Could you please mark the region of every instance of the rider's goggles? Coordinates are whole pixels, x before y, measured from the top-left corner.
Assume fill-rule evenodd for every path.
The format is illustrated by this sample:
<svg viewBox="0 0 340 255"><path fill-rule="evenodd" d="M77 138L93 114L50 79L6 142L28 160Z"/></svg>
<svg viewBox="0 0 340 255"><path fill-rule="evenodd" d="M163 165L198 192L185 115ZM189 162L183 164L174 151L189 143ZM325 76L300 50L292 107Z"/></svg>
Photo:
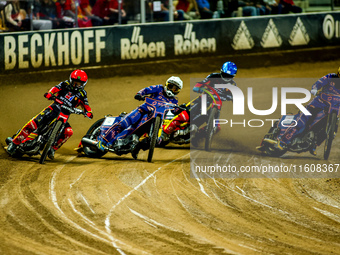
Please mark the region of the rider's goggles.
<svg viewBox="0 0 340 255"><path fill-rule="evenodd" d="M79 89L83 88L84 84L84 82L78 81L73 81L73 87Z"/></svg>
<svg viewBox="0 0 340 255"><path fill-rule="evenodd" d="M226 79L230 79L234 77L235 76L222 72L221 73L222 78Z"/></svg>
<svg viewBox="0 0 340 255"><path fill-rule="evenodd" d="M177 85L170 83L167 84L167 89L171 91L175 94L178 94L179 93L181 89L178 87L177 86Z"/></svg>

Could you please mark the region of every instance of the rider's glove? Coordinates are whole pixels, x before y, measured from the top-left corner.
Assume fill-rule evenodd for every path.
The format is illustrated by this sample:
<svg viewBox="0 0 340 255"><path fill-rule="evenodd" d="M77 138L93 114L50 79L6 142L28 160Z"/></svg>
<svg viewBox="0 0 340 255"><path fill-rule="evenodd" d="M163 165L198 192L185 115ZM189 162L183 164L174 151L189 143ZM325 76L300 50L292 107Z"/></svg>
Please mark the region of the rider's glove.
<svg viewBox="0 0 340 255"><path fill-rule="evenodd" d="M138 93L134 96L135 99L140 101L144 101L144 97Z"/></svg>
<svg viewBox="0 0 340 255"><path fill-rule="evenodd" d="M93 117L93 113L91 112L87 112L86 115L88 118L92 119Z"/></svg>
<svg viewBox="0 0 340 255"><path fill-rule="evenodd" d="M312 89L311 92L312 95L316 96L318 92L318 90L316 89Z"/></svg>
<svg viewBox="0 0 340 255"><path fill-rule="evenodd" d="M49 93L45 93L44 96L46 98L49 100L53 98L53 94L48 92Z"/></svg>
<svg viewBox="0 0 340 255"><path fill-rule="evenodd" d="M186 103L184 103L180 105L180 108L182 108L182 110L187 109Z"/></svg>
<svg viewBox="0 0 340 255"><path fill-rule="evenodd" d="M203 92L203 90L199 87L195 87L194 86L193 91L199 93Z"/></svg>
<svg viewBox="0 0 340 255"><path fill-rule="evenodd" d="M316 89L312 89L311 92L312 95L317 96L321 93L322 93L322 89L324 88L322 88L318 90Z"/></svg>

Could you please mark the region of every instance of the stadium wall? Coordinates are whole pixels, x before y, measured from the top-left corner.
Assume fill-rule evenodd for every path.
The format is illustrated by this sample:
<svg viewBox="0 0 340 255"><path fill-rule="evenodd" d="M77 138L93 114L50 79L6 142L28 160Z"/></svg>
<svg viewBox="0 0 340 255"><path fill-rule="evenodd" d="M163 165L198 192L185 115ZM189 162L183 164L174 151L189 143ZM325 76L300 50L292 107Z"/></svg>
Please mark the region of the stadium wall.
<svg viewBox="0 0 340 255"><path fill-rule="evenodd" d="M216 61L228 58L236 59L244 61L244 67L251 64L264 65L277 62L294 61L300 58L308 60L313 55L326 58L332 58L332 54L339 53L340 39L340 12L323 12L319 13L280 15L199 21L164 23L154 23L114 26L43 31L37 31L18 33L0 33L0 73L2 77L13 74L44 73L68 71L74 68L80 68L92 71L93 75L98 75L97 69L101 67L101 75L113 75L117 74L126 75L144 73L161 73L193 68L200 72L203 66L208 67L207 62L216 66Z"/></svg>

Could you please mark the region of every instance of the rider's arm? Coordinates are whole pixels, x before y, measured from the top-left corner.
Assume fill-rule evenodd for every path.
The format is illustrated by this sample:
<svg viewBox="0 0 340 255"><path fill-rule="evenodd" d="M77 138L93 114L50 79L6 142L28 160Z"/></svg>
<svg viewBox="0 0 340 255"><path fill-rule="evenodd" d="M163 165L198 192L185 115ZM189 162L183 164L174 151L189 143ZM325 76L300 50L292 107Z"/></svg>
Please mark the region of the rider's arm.
<svg viewBox="0 0 340 255"><path fill-rule="evenodd" d="M213 75L211 74L207 76L203 81L199 82L197 82L193 89L194 92L201 93L203 92L203 88L207 85L209 85L211 82L210 77Z"/></svg>
<svg viewBox="0 0 340 255"><path fill-rule="evenodd" d="M92 120L93 116L93 115L91 107L89 105L86 92L83 90L80 92L82 96L82 98L78 99L78 103L77 106L80 105L86 113L87 117L91 118Z"/></svg>
<svg viewBox="0 0 340 255"><path fill-rule="evenodd" d="M45 98L50 99L54 96L58 94L58 93L61 89L61 84L57 84L59 85L53 87L46 93L44 95Z"/></svg>
<svg viewBox="0 0 340 255"><path fill-rule="evenodd" d="M328 85L331 77L330 78L330 74L328 74L326 75L321 78L316 82L312 85L311 93L314 95L318 95L317 94L324 86Z"/></svg>
<svg viewBox="0 0 340 255"><path fill-rule="evenodd" d="M157 93L161 91L163 91L163 89L162 85L154 85L144 88L137 92L137 94L142 95L140 96L144 96L150 94Z"/></svg>

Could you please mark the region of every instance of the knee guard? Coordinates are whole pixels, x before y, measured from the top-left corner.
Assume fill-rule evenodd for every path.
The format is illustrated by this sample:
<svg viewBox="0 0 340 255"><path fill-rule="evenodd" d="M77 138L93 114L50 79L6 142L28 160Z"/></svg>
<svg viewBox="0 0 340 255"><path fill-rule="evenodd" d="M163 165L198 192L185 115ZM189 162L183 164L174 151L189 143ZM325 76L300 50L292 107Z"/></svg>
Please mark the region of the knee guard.
<svg viewBox="0 0 340 255"><path fill-rule="evenodd" d="M58 143L54 146L53 147L54 150L56 150L60 148L73 134L73 129L71 127L67 127L66 129L65 127L62 137L56 142Z"/></svg>
<svg viewBox="0 0 340 255"><path fill-rule="evenodd" d="M190 121L190 117L187 111L182 111L178 116L178 120L182 122L186 122Z"/></svg>

